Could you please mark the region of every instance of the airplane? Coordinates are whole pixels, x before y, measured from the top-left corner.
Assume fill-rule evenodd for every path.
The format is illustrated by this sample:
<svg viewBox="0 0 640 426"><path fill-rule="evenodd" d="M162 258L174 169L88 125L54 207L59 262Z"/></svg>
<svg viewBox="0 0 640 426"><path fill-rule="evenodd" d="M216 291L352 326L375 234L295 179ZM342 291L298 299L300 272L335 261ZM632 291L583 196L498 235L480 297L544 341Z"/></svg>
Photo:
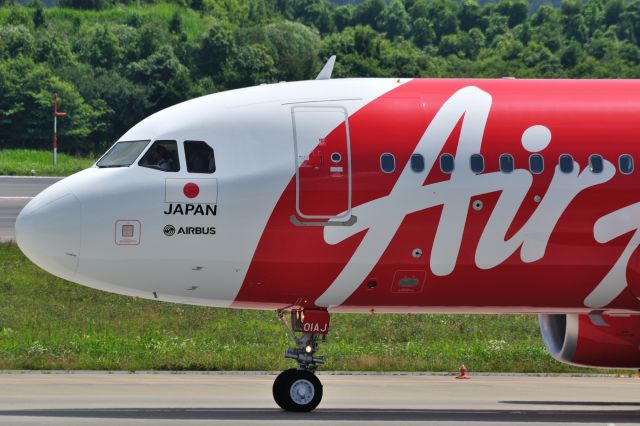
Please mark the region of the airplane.
<svg viewBox="0 0 640 426"><path fill-rule="evenodd" d="M222 92L186 101L151 115L130 129L90 168L63 179L32 199L15 222L17 243L26 256L43 269L66 280L113 293L161 301L228 308L275 310L294 341L285 353L297 366L278 375L273 385L274 400L283 410L309 412L319 405L324 390L315 373L324 358L316 354L330 331L330 312L381 313L538 313L541 332L548 351L559 361L591 367L640 368L640 346L640 172L636 164L640 131L640 80L421 79L403 78L331 79L333 56L315 80L278 83Z"/></svg>

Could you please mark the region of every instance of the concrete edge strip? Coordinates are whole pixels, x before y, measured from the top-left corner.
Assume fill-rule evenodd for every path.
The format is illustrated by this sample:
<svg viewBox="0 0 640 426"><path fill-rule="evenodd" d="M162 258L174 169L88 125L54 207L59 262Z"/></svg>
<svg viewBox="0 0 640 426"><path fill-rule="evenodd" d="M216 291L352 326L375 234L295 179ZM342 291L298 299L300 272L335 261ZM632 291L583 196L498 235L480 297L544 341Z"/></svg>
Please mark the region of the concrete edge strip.
<svg viewBox="0 0 640 426"><path fill-rule="evenodd" d="M223 376L248 376L277 375L281 371L155 371L151 370L133 371L127 371L119 370L115 371L99 370L0 370L0 376L5 375L200 375ZM602 374L596 373L592 374L580 373L508 373L476 372L473 376L486 377L590 377L615 378L637 378L637 373L630 372L629 375L619 374ZM435 376L440 376L445 377L459 374L457 372L405 372L401 371L389 372L349 371L319 371L317 375L326 376Z"/></svg>

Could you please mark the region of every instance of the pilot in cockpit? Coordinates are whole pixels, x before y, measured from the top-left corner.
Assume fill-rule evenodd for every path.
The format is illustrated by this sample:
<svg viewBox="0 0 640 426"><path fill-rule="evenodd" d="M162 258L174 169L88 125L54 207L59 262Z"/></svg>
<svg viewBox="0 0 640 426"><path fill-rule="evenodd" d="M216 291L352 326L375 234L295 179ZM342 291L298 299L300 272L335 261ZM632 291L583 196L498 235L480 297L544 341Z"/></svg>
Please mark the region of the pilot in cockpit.
<svg viewBox="0 0 640 426"><path fill-rule="evenodd" d="M174 166L172 163L171 154L163 145L159 144L155 144L149 151L148 155L144 155L146 160L144 166L151 166L158 169L166 171L174 171Z"/></svg>

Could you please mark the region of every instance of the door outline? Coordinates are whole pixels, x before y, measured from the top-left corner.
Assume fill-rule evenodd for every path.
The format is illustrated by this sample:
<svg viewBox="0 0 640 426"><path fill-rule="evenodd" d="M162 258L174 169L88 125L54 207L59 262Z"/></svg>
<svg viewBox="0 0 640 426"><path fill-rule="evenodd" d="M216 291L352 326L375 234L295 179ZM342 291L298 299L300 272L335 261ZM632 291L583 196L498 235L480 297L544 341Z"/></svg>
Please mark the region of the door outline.
<svg viewBox="0 0 640 426"><path fill-rule="evenodd" d="M351 216L352 208L352 181L350 135L348 112L346 108L340 105L296 105L291 107L292 124L293 132L294 157L295 161L294 163L296 178L296 214L303 219L324 219L328 222L308 222L300 221L294 214L291 218L291 221L298 226L347 226L355 224L355 216ZM347 178L348 182L347 189L348 193L347 202L347 208L345 212L339 215L307 215L302 213L300 207L300 176L299 169L301 164L299 156L296 117L296 110L317 111L324 111L341 112L344 116L346 139L347 165ZM328 221L332 219L346 219L346 221Z"/></svg>

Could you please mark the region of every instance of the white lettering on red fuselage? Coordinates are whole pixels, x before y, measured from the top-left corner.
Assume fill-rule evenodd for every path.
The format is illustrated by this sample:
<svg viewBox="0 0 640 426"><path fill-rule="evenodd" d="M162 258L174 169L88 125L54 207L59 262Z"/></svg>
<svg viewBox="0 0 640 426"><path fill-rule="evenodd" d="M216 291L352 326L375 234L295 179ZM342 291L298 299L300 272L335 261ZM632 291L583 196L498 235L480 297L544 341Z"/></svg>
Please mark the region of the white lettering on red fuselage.
<svg viewBox="0 0 640 426"><path fill-rule="evenodd" d="M306 333L310 333L323 334L327 332L328 330L328 324L324 324L324 328L323 326L322 329L318 323L304 323L303 326L303 331Z"/></svg>
<svg viewBox="0 0 640 426"><path fill-rule="evenodd" d="M405 167L389 195L354 207L353 212L359 221L351 227L324 227L325 243L336 244L364 230L366 234L351 258L331 285L315 302L320 306L334 306L342 304L355 290L373 269L390 243L407 214L442 205L442 211L433 244L429 266L434 275L443 276L451 274L456 266L472 196L500 191L500 196L482 233L475 254L475 264L482 269L490 269L502 263L520 248L520 259L527 264L543 258L550 237L560 217L574 198L583 190L610 180L615 175L615 166L606 160L602 173L593 173L587 169L581 171L576 162L571 173L562 173L557 165L549 186L539 205L524 225L508 241L505 237L532 184L532 175L528 170L518 169L509 174L494 172L476 175L467 167L462 166L472 154L480 152L484 132L492 101L491 95L476 87L466 87L453 94L438 111L421 138L414 152L422 154L425 159L425 170L419 173L412 171L409 165ZM640 232L636 232L629 245L612 270L585 300L585 306L602 307L611 302L626 286L625 269L630 255L640 242ZM449 180L425 185L424 181L435 164L439 154L456 126L462 119L462 124L455 157L460 167L456 167ZM618 229L617 220L625 211L619 211L602 218L594 228L596 241L605 242L626 231L637 230L638 226ZM525 140L523 133L523 143L525 149L538 151L547 146L550 140ZM544 126L533 126L523 132L544 139L544 132L530 132L536 128L544 128L550 134ZM633 208L637 218L640 213L640 204L626 208Z"/></svg>

